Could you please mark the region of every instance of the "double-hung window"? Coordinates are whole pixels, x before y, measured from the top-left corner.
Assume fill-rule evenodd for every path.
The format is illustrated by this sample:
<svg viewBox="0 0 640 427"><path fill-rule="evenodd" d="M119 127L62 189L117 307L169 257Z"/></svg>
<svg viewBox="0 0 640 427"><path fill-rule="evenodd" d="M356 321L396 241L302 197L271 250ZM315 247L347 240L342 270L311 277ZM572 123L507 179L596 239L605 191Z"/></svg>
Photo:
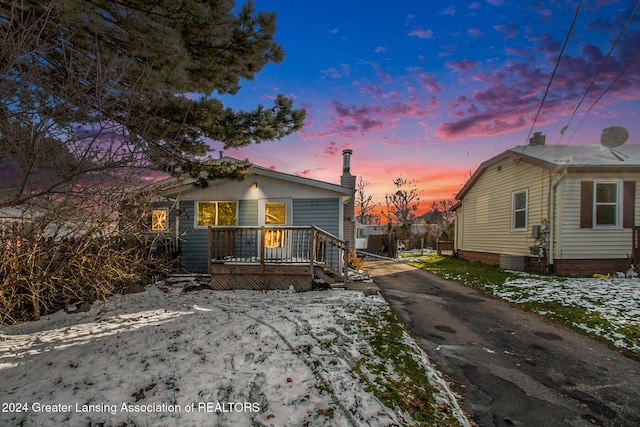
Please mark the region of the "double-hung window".
<svg viewBox="0 0 640 427"><path fill-rule="evenodd" d="M620 199L619 182L594 182L594 227L617 227L619 224L619 201Z"/></svg>
<svg viewBox="0 0 640 427"><path fill-rule="evenodd" d="M527 230L527 214L528 190L520 190L512 192L511 205L511 231L518 231Z"/></svg>
<svg viewBox="0 0 640 427"><path fill-rule="evenodd" d="M197 202L196 211L197 211L196 220L196 226L225 226L236 225L237 209L237 202Z"/></svg>
<svg viewBox="0 0 640 427"><path fill-rule="evenodd" d="M580 208L580 228L604 229L609 228L631 228L635 226L636 186L636 181L614 180L587 180L581 181Z"/></svg>

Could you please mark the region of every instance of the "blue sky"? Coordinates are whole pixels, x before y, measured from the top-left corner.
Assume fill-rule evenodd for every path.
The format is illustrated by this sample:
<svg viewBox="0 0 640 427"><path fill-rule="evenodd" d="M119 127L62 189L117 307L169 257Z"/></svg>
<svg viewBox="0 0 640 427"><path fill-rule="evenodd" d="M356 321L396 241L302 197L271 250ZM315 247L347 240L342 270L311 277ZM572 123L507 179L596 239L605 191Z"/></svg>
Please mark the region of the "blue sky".
<svg viewBox="0 0 640 427"><path fill-rule="evenodd" d="M450 199L481 162L509 148L526 143L547 86L578 6L578 1L481 0L468 2L416 1L330 1L256 0L255 8L278 13L276 39L287 53L282 64L270 64L252 81L245 81L237 95L223 97L228 106L249 110L259 103L268 105L278 92L295 99L296 105L308 109L304 130L283 140L224 153L236 157L247 157L254 163L313 178L336 182L341 171L341 149L352 148L352 171L369 182L369 192L380 201L392 188L392 180L399 175L416 180L423 197L422 212L432 200ZM625 126L631 134L628 143L640 143L640 11L634 12L638 1L590 1L582 2L572 33L533 129L547 134L547 144L599 144L601 130L612 125ZM571 122L570 117L596 75L597 77ZM607 61L607 54L620 33L620 38ZM569 124L563 137L559 131Z"/></svg>

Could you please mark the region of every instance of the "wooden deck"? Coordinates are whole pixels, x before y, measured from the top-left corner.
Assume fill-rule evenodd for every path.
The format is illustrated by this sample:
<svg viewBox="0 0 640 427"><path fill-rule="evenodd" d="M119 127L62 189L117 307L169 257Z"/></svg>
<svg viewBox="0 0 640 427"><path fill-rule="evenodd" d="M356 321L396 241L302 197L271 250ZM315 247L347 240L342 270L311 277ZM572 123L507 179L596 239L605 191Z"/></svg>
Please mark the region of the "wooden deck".
<svg viewBox="0 0 640 427"><path fill-rule="evenodd" d="M346 282L347 276L346 272L348 267L344 261L348 258L348 243L316 227L270 226L261 227L209 227L208 238L208 246L209 272L212 278L212 287L219 290L238 289L288 289L292 286L299 291L311 290L315 272L319 266L323 272L341 279Z"/></svg>

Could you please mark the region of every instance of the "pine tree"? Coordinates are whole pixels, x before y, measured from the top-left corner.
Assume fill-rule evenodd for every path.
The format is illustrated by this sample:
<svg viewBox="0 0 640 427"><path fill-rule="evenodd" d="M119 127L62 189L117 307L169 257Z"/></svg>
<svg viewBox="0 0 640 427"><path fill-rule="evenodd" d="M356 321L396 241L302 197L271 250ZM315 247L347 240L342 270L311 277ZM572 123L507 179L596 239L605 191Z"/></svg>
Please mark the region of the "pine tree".
<svg viewBox="0 0 640 427"><path fill-rule="evenodd" d="M235 94L240 88L240 80L251 80L268 62L279 63L285 57L280 45L274 41L276 14L268 12L255 12L252 0L236 10L233 0L68 0L31 1L0 1L0 153L5 163L3 173L12 176L15 197L11 204L19 204L39 195L48 194L98 171L139 167L147 167L177 175L188 174L197 177L205 171L209 177L242 178L250 166L248 162L234 164L207 161L212 143L226 149L281 138L301 128L305 115L304 109L294 109L292 100L279 95L270 108L260 105L251 111L235 111L224 106L219 97L224 94Z"/></svg>

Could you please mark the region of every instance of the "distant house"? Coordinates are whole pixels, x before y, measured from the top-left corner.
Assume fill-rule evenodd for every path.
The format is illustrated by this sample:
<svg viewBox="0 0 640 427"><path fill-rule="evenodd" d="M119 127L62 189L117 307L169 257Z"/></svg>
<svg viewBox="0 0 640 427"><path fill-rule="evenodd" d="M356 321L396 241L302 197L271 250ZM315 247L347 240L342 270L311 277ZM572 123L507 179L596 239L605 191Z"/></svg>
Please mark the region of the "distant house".
<svg viewBox="0 0 640 427"><path fill-rule="evenodd" d="M584 275L628 270L628 256L638 249L638 232L640 221L640 144L627 144L613 150L599 145L544 145L544 135L536 135L530 144L508 150L482 163L457 195L456 214L455 250L461 258L517 269L554 272L561 275Z"/></svg>
<svg viewBox="0 0 640 427"><path fill-rule="evenodd" d="M210 180L205 188L194 186L196 179L187 179L165 188L161 193L162 199L155 204L150 224L152 232L175 240L178 244L182 269L193 273L211 273L219 288L288 288L290 283L301 289L310 288L312 277L320 264L337 272L346 256L337 254L343 249L341 241L349 242L349 248L355 249L354 193L356 177L350 174L350 150L343 150L343 172L340 185L293 175L254 165L247 178L241 181L229 180Z"/></svg>

